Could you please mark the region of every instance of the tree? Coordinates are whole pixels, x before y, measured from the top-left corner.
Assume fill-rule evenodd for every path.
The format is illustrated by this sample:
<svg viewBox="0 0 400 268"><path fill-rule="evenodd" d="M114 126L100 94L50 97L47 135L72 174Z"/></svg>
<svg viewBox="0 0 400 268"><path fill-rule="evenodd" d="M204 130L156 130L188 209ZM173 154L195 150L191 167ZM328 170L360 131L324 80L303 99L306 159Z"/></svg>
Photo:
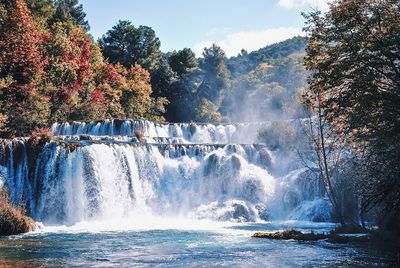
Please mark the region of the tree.
<svg viewBox="0 0 400 268"><path fill-rule="evenodd" d="M171 86L169 91L164 95L170 102L167 108L167 119L174 122L187 121L185 122L196 120L197 109L200 101L198 91L199 93L199 85L201 82L202 74L198 67L198 62L193 51L190 49L186 48L179 51L174 51L168 55L168 61L174 73L175 79L174 83Z"/></svg>
<svg viewBox="0 0 400 268"><path fill-rule="evenodd" d="M221 114L217 111L218 107L206 98L201 98L198 105L196 115L196 121L201 122L207 122L205 123L212 122L219 122L223 119L222 118Z"/></svg>
<svg viewBox="0 0 400 268"><path fill-rule="evenodd" d="M199 71L194 71L181 76L175 80L170 89L166 95L166 98L171 102L167 107L167 111L166 115L168 120L172 122L188 122L196 120L196 110L198 106L199 102L198 87L200 76Z"/></svg>
<svg viewBox="0 0 400 268"><path fill-rule="evenodd" d="M229 116L231 120L240 121L254 121L277 120L283 120L302 116L302 110L301 102L299 97L300 93L306 85L306 72L303 66L302 55L295 54L285 58L281 58L265 63L259 64L257 67L246 74L236 77L231 81L229 89L225 92L223 101L220 106L219 110L224 116Z"/></svg>
<svg viewBox="0 0 400 268"><path fill-rule="evenodd" d="M322 109L331 127L336 130L343 140L349 140L359 172L360 180L360 193L363 197L362 204L364 211L379 204L383 207L386 215L391 215L397 218L397 226L400 226L400 217L398 208L400 207L400 125L400 113L400 31L400 2L395 0L379 1L358 1L340 1L331 6L330 11L324 15L319 12L313 12L305 15L308 21L306 29L310 36L305 60L306 66L312 73L309 80L309 91L320 97Z"/></svg>
<svg viewBox="0 0 400 268"><path fill-rule="evenodd" d="M118 65L115 67L111 64L107 63L103 63L96 71L95 76L95 90L91 93L90 103L93 103L104 111L103 117L115 118L119 118L124 116L124 111L120 103L123 91L122 87L126 87L126 80L123 74L125 71L123 66Z"/></svg>
<svg viewBox="0 0 400 268"><path fill-rule="evenodd" d="M153 89L153 95L156 97L162 97L168 99L168 104L166 108L166 116L168 120L174 122L195 120L196 114L196 109L198 102L198 98L197 94L200 75L199 69L197 67L198 63L194 53L189 49L188 48L170 53L165 55L166 59L162 58L158 63L155 69L152 70L151 75L151 82Z"/></svg>
<svg viewBox="0 0 400 268"><path fill-rule="evenodd" d="M7 120L7 116L2 114L0 114L0 133L5 132L6 130Z"/></svg>
<svg viewBox="0 0 400 268"><path fill-rule="evenodd" d="M222 48L214 44L209 48L205 48L203 52L203 56L204 58L200 65L201 69L203 73L203 81L200 87L200 92L201 96L206 98L213 102L217 100L221 95L224 88L225 89L227 85L229 76L229 72L225 64L225 60L226 58L225 53Z"/></svg>
<svg viewBox="0 0 400 268"><path fill-rule="evenodd" d="M91 47L91 42L89 37L84 30L69 22L54 24L51 28L51 35L47 35L45 48L48 56L48 62L44 70L47 75L45 80L46 86L48 90L47 94L51 97L51 114L52 120L69 120L70 113L77 101L78 92L84 89L85 86L92 77L92 70L90 62L92 58Z"/></svg>
<svg viewBox="0 0 400 268"><path fill-rule="evenodd" d="M78 4L78 0L55 0L56 10L54 15L52 19L52 24L59 22L72 22L76 25L78 25L84 29L85 31L89 31L90 27L88 22L89 21L85 20L86 14L83 10L83 8L82 4Z"/></svg>
<svg viewBox="0 0 400 268"><path fill-rule="evenodd" d="M176 74L172 69L166 59L162 58L157 64L155 68L152 70L151 77L151 83L153 91L153 96L158 97L168 97L171 92L173 83L176 81Z"/></svg>
<svg viewBox="0 0 400 268"><path fill-rule="evenodd" d="M43 43L43 35L40 33L31 16L27 6L23 0L16 0L9 8L7 17L1 27L0 38L0 79L5 79L9 81L1 90L1 101L3 104L3 114L8 117L8 128L13 131L13 134L22 135L29 133L29 130L46 124L48 117L48 109L47 98L39 85L43 74L43 68L46 63L46 60L40 49Z"/></svg>
<svg viewBox="0 0 400 268"><path fill-rule="evenodd" d="M195 53L189 48L184 48L183 50L170 52L168 59L169 64L174 72L176 72L178 76L181 76L188 73L193 71L196 67L197 69L198 64Z"/></svg>
<svg viewBox="0 0 400 268"><path fill-rule="evenodd" d="M160 42L153 29L146 26L140 26L136 28L131 22L126 20L124 21L120 21L99 40L99 43L103 50L104 57L108 59L110 63L119 63L126 67L130 67L136 64L138 64L149 70L153 69L161 57Z"/></svg>
<svg viewBox="0 0 400 268"><path fill-rule="evenodd" d="M144 69L139 65L135 65L123 71L123 75L126 79L126 86L125 86L122 94L121 103L124 110L126 116L130 118L145 118L145 116L151 103L151 96L152 90L150 82L150 76L149 72Z"/></svg>
<svg viewBox="0 0 400 268"><path fill-rule="evenodd" d="M324 115L323 109L321 105L321 95L318 93L315 94L309 93L304 95L304 102L308 115L307 120L303 121L303 129L309 141L311 152L306 151L302 153L301 157L305 166L321 180L326 193L333 208L336 216L342 225L346 224L340 205L338 196L339 190L336 186L339 184L341 172L344 169L340 166L344 158L344 154L345 150L343 150L337 135L330 130L327 119ZM313 162L313 165L308 164Z"/></svg>

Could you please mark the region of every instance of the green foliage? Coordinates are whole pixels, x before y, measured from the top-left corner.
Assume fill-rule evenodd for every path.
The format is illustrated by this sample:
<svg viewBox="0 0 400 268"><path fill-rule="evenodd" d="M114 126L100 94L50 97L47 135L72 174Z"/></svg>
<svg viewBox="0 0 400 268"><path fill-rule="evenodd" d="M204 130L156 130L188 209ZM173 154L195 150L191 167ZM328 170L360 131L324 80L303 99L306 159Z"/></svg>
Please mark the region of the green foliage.
<svg viewBox="0 0 400 268"><path fill-rule="evenodd" d="M129 67L138 64L149 70L153 69L161 57L160 46L160 42L153 29L146 26L135 27L130 21L120 21L99 40L99 43L103 50L103 53L106 59L115 64L118 63L126 67Z"/></svg>
<svg viewBox="0 0 400 268"><path fill-rule="evenodd" d="M218 100L219 97L221 97L222 92L228 85L228 80L230 75L229 71L226 66L225 62L226 58L225 53L222 48L214 44L209 48L205 48L203 52L203 59L200 65L202 72L202 82L200 86L199 91L200 96L208 99L213 102Z"/></svg>
<svg viewBox="0 0 400 268"><path fill-rule="evenodd" d="M221 114L217 111L218 107L210 101L205 98L202 98L199 103L196 116L196 121L201 122L219 122L223 119L222 118Z"/></svg>
<svg viewBox="0 0 400 268"><path fill-rule="evenodd" d="M168 58L168 62L173 71L179 76L193 72L196 67L197 69L198 63L195 54L192 50L188 48L184 48L184 49L170 53Z"/></svg>
<svg viewBox="0 0 400 268"><path fill-rule="evenodd" d="M149 105L151 104L151 100L150 96L152 89L150 83L150 76L149 72L142 68L138 64L128 69L125 75L126 79L126 84L123 89L122 94L121 100L121 104L124 110L125 115L129 118L145 118L145 114L147 113Z"/></svg>
<svg viewBox="0 0 400 268"><path fill-rule="evenodd" d="M53 0L27 0L25 1L31 13L31 14L37 25L42 31L46 30L56 11L56 7L53 4Z"/></svg>
<svg viewBox="0 0 400 268"><path fill-rule="evenodd" d="M183 76L173 84L169 94L167 96L171 103L167 108L167 117L170 121L175 122L183 122L194 121L196 116L196 107L198 107L198 85L196 81L198 78L198 72L193 72Z"/></svg>
<svg viewBox="0 0 400 268"><path fill-rule="evenodd" d="M190 49L186 48L179 51L175 51L167 55L168 65L166 65L169 71L169 83L165 84L163 91L163 95L170 101L166 112L167 119L173 122L186 121L190 121L195 120L196 114L196 108L198 105L198 82L200 74L198 67L198 62L193 52Z"/></svg>
<svg viewBox="0 0 400 268"><path fill-rule="evenodd" d="M82 4L78 4L78 0L55 0L56 10L51 20L52 24L60 22L71 22L82 27L87 32L90 28L88 21L85 20L86 15L83 9Z"/></svg>
<svg viewBox="0 0 400 268"><path fill-rule="evenodd" d="M213 118L220 121L222 117L232 120L260 120L271 119L278 115L283 115L287 117L297 117L301 115L297 101L299 92L304 88L306 73L303 67L303 52L307 38L298 37L276 44L267 47L251 53L244 51L236 58L227 59L223 50L215 44L204 50L202 58L197 59L193 51L188 48L165 54L162 58L159 48L159 42L152 30L143 26L137 28L128 21L120 21L99 40L103 50L103 54L110 62L129 66L139 63L151 72L152 96L156 98L167 98L169 102L165 114L168 121L189 121L198 120L209 121ZM230 69L237 74L236 68L242 69L240 76L231 76ZM248 111L247 107L251 107L256 113ZM146 29L145 33L139 29Z"/></svg>
<svg viewBox="0 0 400 268"><path fill-rule="evenodd" d="M177 78L176 79L176 74L171 67L166 59L162 58L157 64L155 68L152 70L151 75L151 83L153 90L153 95L156 97L170 97L171 92L173 84L176 82Z"/></svg>
<svg viewBox="0 0 400 268"><path fill-rule="evenodd" d="M274 60L289 57L290 55L303 52L307 44L308 39L305 37L298 36L287 40L274 44L265 47L255 51L248 53L244 49L238 56L230 58L227 62L228 67L234 77L244 74L256 68L259 64L273 61Z"/></svg>

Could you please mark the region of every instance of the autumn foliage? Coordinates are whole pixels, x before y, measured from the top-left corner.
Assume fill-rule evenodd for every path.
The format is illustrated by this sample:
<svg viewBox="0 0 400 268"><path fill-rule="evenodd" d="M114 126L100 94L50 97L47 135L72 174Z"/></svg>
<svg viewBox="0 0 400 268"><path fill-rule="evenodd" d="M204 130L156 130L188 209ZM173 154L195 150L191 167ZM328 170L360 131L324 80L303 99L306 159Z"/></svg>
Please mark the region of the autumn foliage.
<svg viewBox="0 0 400 268"><path fill-rule="evenodd" d="M8 18L4 23L0 32L0 69L0 79L7 80L6 87L1 87L1 102L4 113L8 118L7 125L14 135L22 135L31 129L47 122L48 108L48 98L44 93L40 85L44 75L44 67L47 62L46 56L43 52L42 48L44 39L34 22L26 5L23 0L17 0L9 11Z"/></svg>
<svg viewBox="0 0 400 268"><path fill-rule="evenodd" d="M43 19L44 13L36 18L37 13L31 13L24 0L15 0L5 4L0 3L0 9L6 11L5 19L0 21L0 132L2 136L26 135L35 129L45 127L55 121L67 120L117 118L130 117L147 118L149 114L154 115L154 106L150 104L158 102L151 96L150 74L138 64L129 68L108 63L103 57L97 43L92 40L84 29L68 16L60 18L59 13L55 7L48 9L47 18Z"/></svg>
<svg viewBox="0 0 400 268"><path fill-rule="evenodd" d="M40 76L42 75L45 62L39 46L43 44L43 36L37 28L24 1L22 0L16 0L14 8L10 11L8 21L6 21L4 29L0 34L1 37L0 42L1 54L0 58L1 66L1 75L3 76L7 75L13 78L13 86L32 86L39 81Z"/></svg>

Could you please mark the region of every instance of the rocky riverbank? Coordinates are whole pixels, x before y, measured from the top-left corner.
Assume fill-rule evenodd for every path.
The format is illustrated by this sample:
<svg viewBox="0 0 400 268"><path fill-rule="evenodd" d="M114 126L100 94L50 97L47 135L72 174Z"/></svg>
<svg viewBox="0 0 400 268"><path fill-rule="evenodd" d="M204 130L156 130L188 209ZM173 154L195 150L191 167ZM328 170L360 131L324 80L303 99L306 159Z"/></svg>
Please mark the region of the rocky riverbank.
<svg viewBox="0 0 400 268"><path fill-rule="evenodd" d="M26 216L23 207L13 205L10 201L8 195L4 189L0 189L0 236L7 235L13 235L33 231L36 229L36 225L35 221L31 218Z"/></svg>

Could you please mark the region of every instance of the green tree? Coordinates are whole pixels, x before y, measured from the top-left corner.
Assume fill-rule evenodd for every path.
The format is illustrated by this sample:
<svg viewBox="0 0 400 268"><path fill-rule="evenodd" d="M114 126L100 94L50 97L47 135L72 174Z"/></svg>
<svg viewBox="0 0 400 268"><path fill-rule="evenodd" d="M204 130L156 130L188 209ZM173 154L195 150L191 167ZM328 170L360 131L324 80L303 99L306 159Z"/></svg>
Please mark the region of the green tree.
<svg viewBox="0 0 400 268"><path fill-rule="evenodd" d="M153 29L146 26L135 27L130 21L122 20L124 21L120 21L99 40L99 44L102 46L104 56L112 63L119 63L126 67L129 67L138 64L149 70L153 69L161 58L162 55L160 49L160 42Z"/></svg>
<svg viewBox="0 0 400 268"><path fill-rule="evenodd" d="M200 75L198 71L194 71L183 75L172 84L169 92L165 95L170 102L170 103L167 107L167 111L166 115L168 120L172 122L188 122L196 120L196 110L198 106L199 100L198 89L199 79Z"/></svg>
<svg viewBox="0 0 400 268"><path fill-rule="evenodd" d="M162 58L157 64L155 68L152 70L151 77L151 83L153 90L153 95L156 97L168 97L171 92L173 84L174 84L177 78L175 72L174 72L166 59Z"/></svg>
<svg viewBox="0 0 400 268"><path fill-rule="evenodd" d="M86 14L83 10L83 7L81 3L80 5L78 0L55 0L56 10L54 15L52 19L52 23L63 22L72 22L75 24L80 26L87 31L91 28L90 27L89 24L87 20L85 20Z"/></svg>
<svg viewBox="0 0 400 268"><path fill-rule="evenodd" d="M189 48L184 48L183 50L170 52L168 59L169 64L174 72L176 72L178 76L182 76L183 75L192 72L196 67L197 69L198 64L195 53Z"/></svg>
<svg viewBox="0 0 400 268"><path fill-rule="evenodd" d="M203 59L200 65L200 67L203 73L203 80L199 90L200 95L205 98L213 102L217 101L221 96L223 92L222 91L227 87L230 74L226 66L225 62L226 58L225 53L222 48L214 44L209 48L205 48L203 52Z"/></svg>

